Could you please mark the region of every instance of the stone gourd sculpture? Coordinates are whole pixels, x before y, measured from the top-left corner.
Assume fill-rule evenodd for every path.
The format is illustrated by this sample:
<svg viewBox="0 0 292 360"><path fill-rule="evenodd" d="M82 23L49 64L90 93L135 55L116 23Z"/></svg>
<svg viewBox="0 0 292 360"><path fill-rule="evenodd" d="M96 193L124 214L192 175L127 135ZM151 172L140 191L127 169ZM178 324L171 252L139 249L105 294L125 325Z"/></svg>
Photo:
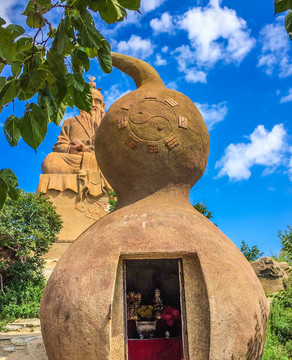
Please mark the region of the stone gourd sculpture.
<svg viewBox="0 0 292 360"><path fill-rule="evenodd" d="M116 191L119 200L116 210L94 224L74 242L60 260L47 284L41 304L41 322L44 342L50 360L116 360L129 359L125 310L125 296L123 265L126 261L149 259L180 259L183 266L184 291L181 296L182 310L185 322L182 335L184 339L183 359L196 360L261 360L266 330L267 310L265 294L251 266L234 244L211 222L193 208L188 201L189 190L202 175L206 167L209 148L209 138L206 126L199 112L191 100L181 93L165 87L157 72L145 62L126 56L113 53L113 65L132 77L137 85L137 90L125 95L112 105L103 119L96 135L96 157L102 172Z"/></svg>

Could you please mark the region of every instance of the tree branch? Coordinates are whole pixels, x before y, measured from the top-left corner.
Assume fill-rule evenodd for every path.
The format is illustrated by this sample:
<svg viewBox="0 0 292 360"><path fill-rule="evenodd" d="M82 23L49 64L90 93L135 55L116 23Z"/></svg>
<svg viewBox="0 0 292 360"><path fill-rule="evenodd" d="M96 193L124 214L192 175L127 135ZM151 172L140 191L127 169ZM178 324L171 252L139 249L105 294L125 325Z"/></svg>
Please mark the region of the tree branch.
<svg viewBox="0 0 292 360"><path fill-rule="evenodd" d="M48 25L50 32L52 32L52 27L50 22L44 17L42 8L39 5L36 1L37 0L30 0L35 6L36 8L39 12L39 14L42 20Z"/></svg>
<svg viewBox="0 0 292 360"><path fill-rule="evenodd" d="M8 64L7 60L3 59L5 58L0 57L0 63L2 63L6 65Z"/></svg>
<svg viewBox="0 0 292 360"><path fill-rule="evenodd" d="M0 288L2 293L5 298L6 296L6 295L4 291L3 277L0 273Z"/></svg>

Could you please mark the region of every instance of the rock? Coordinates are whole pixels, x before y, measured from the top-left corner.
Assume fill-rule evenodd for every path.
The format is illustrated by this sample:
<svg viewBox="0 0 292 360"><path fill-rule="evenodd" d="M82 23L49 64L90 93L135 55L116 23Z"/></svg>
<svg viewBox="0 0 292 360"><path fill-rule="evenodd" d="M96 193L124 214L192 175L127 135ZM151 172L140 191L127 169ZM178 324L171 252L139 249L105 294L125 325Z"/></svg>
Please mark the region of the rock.
<svg viewBox="0 0 292 360"><path fill-rule="evenodd" d="M27 343L35 339L40 338L42 337L40 336L27 336L23 337L15 338L11 339L11 343L14 345L20 346L25 345L25 347Z"/></svg>
<svg viewBox="0 0 292 360"><path fill-rule="evenodd" d="M3 351L6 352L14 352L15 351L15 347L13 346L5 346L7 347L3 347Z"/></svg>
<svg viewBox="0 0 292 360"><path fill-rule="evenodd" d="M6 359L7 360L48 360L41 336L37 338L34 338L34 339L27 342L27 347L25 351L26 352L21 351L17 351L9 355Z"/></svg>
<svg viewBox="0 0 292 360"><path fill-rule="evenodd" d="M17 331L21 329L22 327L21 325L17 325L9 324L4 327L6 328L10 331Z"/></svg>
<svg viewBox="0 0 292 360"><path fill-rule="evenodd" d="M266 295L272 294L285 289L285 282L289 277L289 272L291 268L288 263L283 262L279 263L270 257L264 257L262 258L251 263L251 264L263 287Z"/></svg>

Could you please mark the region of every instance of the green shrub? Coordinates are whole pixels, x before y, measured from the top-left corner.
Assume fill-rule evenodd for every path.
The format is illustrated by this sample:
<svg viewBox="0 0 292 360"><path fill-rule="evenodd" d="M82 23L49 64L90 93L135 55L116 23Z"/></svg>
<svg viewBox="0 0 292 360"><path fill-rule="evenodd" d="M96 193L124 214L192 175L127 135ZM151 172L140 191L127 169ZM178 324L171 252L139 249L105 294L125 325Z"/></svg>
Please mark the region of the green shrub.
<svg viewBox="0 0 292 360"><path fill-rule="evenodd" d="M262 360L292 360L289 356L289 354L283 346L278 340L277 336L272 332L270 327L269 325L267 332L265 346L263 355Z"/></svg>
<svg viewBox="0 0 292 360"><path fill-rule="evenodd" d="M277 300L274 300L272 306L270 320L271 331L277 336L279 342L285 345L285 343L292 339L292 309L288 308L283 305L281 301Z"/></svg>
<svg viewBox="0 0 292 360"><path fill-rule="evenodd" d="M20 317L24 318L35 317L39 316L39 308L41 298L45 284L45 280L43 275L44 261L42 257L49 249L53 242L57 240L56 234L60 231L62 224L61 218L56 212L50 201L46 197L40 194L27 193L21 190L18 201L13 201L8 198L0 212L0 321L12 321Z"/></svg>

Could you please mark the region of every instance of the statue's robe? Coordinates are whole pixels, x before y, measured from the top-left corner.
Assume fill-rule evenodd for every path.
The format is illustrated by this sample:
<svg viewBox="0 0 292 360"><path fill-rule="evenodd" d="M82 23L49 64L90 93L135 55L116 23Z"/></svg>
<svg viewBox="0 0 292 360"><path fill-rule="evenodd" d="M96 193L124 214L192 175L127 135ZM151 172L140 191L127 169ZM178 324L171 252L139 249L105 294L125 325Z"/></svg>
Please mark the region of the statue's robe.
<svg viewBox="0 0 292 360"><path fill-rule="evenodd" d="M105 189L111 188L102 175L96 161L94 151L94 140L95 134L98 124L89 114L82 112L82 114L64 121L61 131L56 143L53 148L53 152L47 155L42 165L43 175L40 176L40 180L37 191L45 193L49 190L54 190L63 191L68 189L80 194L85 191L89 194L96 197L106 192ZM69 154L70 148L77 143L81 143L89 149L89 152L80 152L80 154Z"/></svg>

